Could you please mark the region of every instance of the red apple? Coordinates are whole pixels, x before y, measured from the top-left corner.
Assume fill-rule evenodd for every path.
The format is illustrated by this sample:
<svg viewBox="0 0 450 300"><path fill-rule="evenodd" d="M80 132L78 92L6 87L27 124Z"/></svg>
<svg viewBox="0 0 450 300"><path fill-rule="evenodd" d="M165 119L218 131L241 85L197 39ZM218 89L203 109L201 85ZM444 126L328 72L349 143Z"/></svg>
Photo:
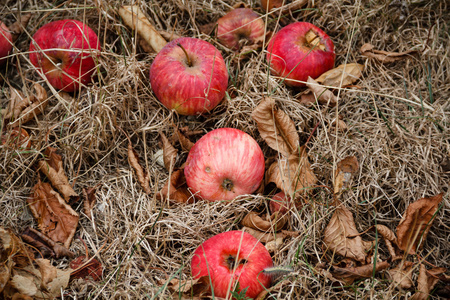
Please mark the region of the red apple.
<svg viewBox="0 0 450 300"><path fill-rule="evenodd" d="M288 211L292 206L291 199L290 197L285 195L286 194L282 191L275 194L270 201L269 205L270 211L273 214L277 212L281 214L286 214Z"/></svg>
<svg viewBox="0 0 450 300"><path fill-rule="evenodd" d="M231 49L239 51L241 39L245 39L252 43L262 38L265 33L265 26L264 22L259 15L249 8L238 8L229 12L224 16L219 19L217 23L218 25L217 37L222 44Z"/></svg>
<svg viewBox="0 0 450 300"><path fill-rule="evenodd" d="M248 287L245 295L250 298L254 298L262 291L270 286L271 282L271 278L262 272L266 268L273 267L273 262L269 253L263 245L258 240L248 233L241 231L229 231L214 236L202 243L195 251L191 263L191 274L195 279L205 276L210 277L212 284L212 292L215 297L226 297L230 295L230 291L234 291L239 282L239 292Z"/></svg>
<svg viewBox="0 0 450 300"><path fill-rule="evenodd" d="M203 114L208 112L218 105L223 98L228 84L228 72L223 58L218 49L208 42L199 39L187 37L182 37L169 42L158 54L151 65L150 72L150 78L151 86L157 99L166 107L171 110L174 109L180 114L185 115L190 115Z"/></svg>
<svg viewBox="0 0 450 300"><path fill-rule="evenodd" d="M323 73L333 68L335 59L334 44L326 33L311 23L303 22L295 22L281 29L270 41L267 48L267 61L269 62L272 74L285 78L286 84L295 87L300 87L306 85L300 81L307 81L308 77L317 78Z"/></svg>
<svg viewBox="0 0 450 300"><path fill-rule="evenodd" d="M97 64L96 60L100 50L100 44L97 35L90 27L79 21L66 19L52 22L44 25L34 34L29 51L30 62L36 67L41 76L46 77L50 84L57 89L69 92L73 92L79 89L81 85L85 85L91 82L93 74L96 68Z"/></svg>
<svg viewBox="0 0 450 300"><path fill-rule="evenodd" d="M255 140L249 135L240 130L231 128L222 128L211 131L199 139L191 149L188 155L184 171L188 187L197 195L209 201L226 200L231 200L240 195L252 193L259 187L263 178L265 168L264 157L261 149Z"/></svg>
<svg viewBox="0 0 450 300"><path fill-rule="evenodd" d="M12 49L12 36L8 28L5 24L0 21L0 66L4 64L6 61L5 57L8 56Z"/></svg>

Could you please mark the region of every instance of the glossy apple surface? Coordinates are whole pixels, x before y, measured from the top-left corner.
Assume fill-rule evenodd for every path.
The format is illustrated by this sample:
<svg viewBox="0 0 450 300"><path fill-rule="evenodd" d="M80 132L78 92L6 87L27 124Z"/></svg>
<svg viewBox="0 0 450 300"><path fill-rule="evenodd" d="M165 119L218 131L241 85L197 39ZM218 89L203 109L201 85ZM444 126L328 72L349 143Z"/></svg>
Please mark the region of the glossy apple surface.
<svg viewBox="0 0 450 300"><path fill-rule="evenodd" d="M44 25L34 34L29 51L30 62L34 65L41 76L45 76L51 85L56 88L68 92L73 92L79 89L81 85L86 85L91 82L92 76L96 69L96 62L100 49L100 44L97 35L90 27L79 21L66 19L52 22Z"/></svg>
<svg viewBox="0 0 450 300"><path fill-rule="evenodd" d="M266 58L270 65L272 74L281 77L286 78L285 84L295 87L300 87L306 84L297 81L302 81L306 82L309 76L314 79L318 77L323 73L333 68L335 59L334 44L326 33L311 23L303 22L295 22L283 28L272 38L267 47L267 51Z"/></svg>
<svg viewBox="0 0 450 300"><path fill-rule="evenodd" d="M164 106L171 110L174 109L180 114L185 115L194 115L207 113L217 106L223 98L228 85L228 72L225 63L221 54L213 45L205 41L199 39L187 37L182 37L169 42L158 54L152 64L150 70L150 78L151 86L156 97Z"/></svg>
<svg viewBox="0 0 450 300"><path fill-rule="evenodd" d="M224 16L219 19L217 23L218 25L217 37L222 44L231 49L235 50L239 50L241 40L247 40L251 43L262 38L265 32L265 26L264 22L256 12L249 8L238 8L229 12Z"/></svg>
<svg viewBox="0 0 450 300"><path fill-rule="evenodd" d="M206 200L212 201L225 200L231 200L240 195L252 193L257 190L263 178L265 168L264 157L261 149L255 140L249 135L240 130L231 128L221 128L212 131L200 138L191 149L186 160L186 165L184 170L187 184L192 192Z"/></svg>
<svg viewBox="0 0 450 300"><path fill-rule="evenodd" d="M203 276L210 276L212 284L212 290L215 297L225 297L229 295L230 291L234 291L238 281L239 283L239 292L248 287L245 295L250 298L254 298L262 291L266 288L270 287L271 281L270 277L262 273L263 270L273 266L273 262L269 253L266 249L258 240L248 233L241 231L229 231L214 236L202 243L195 251L191 263L191 273L194 278L199 278Z"/></svg>
<svg viewBox="0 0 450 300"><path fill-rule="evenodd" d="M12 49L12 36L9 30L5 24L0 21L0 66L4 64L6 61L5 57L9 55Z"/></svg>

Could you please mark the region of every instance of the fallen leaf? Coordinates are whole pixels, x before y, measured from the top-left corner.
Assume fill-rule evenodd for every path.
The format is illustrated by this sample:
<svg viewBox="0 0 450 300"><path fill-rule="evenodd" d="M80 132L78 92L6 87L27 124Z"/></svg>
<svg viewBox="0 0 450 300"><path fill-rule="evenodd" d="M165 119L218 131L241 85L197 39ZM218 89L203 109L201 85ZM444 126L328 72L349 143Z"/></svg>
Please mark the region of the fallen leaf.
<svg viewBox="0 0 450 300"><path fill-rule="evenodd" d="M357 158L354 156L348 156L339 162L336 169L335 174L335 178L334 191L335 195L340 193L344 187L348 186L353 175L353 174L357 172L359 168L359 164Z"/></svg>
<svg viewBox="0 0 450 300"><path fill-rule="evenodd" d="M173 32L169 32L161 30L158 30L158 33L167 41L171 41L181 37L180 35L176 34Z"/></svg>
<svg viewBox="0 0 450 300"><path fill-rule="evenodd" d="M51 238L44 234L30 227L27 227L22 234L21 238L27 243L38 249L43 256L49 256L58 258L65 257L74 257L75 254L69 250L64 246L55 242Z"/></svg>
<svg viewBox="0 0 450 300"><path fill-rule="evenodd" d="M308 107L312 106L315 102L316 104L316 98L314 94L308 89L301 93L299 98L296 99L299 99L300 104L305 106Z"/></svg>
<svg viewBox="0 0 450 300"><path fill-rule="evenodd" d="M415 254L417 250L421 249L434 219L434 215L437 211L439 205L443 198L443 194L442 193L435 196L427 198L422 198L409 205L406 212L403 216L396 230L397 236L397 244L400 249L410 254Z"/></svg>
<svg viewBox="0 0 450 300"><path fill-rule="evenodd" d="M146 17L143 13L138 6L122 6L119 10L119 14L122 18L125 24L133 30L136 30L139 35L158 53L167 43L166 41L159 33Z"/></svg>
<svg viewBox="0 0 450 300"><path fill-rule="evenodd" d="M194 143L189 140L178 128L174 126L175 135L176 139L179 143L181 147L184 151L190 151L190 150L194 145Z"/></svg>
<svg viewBox="0 0 450 300"><path fill-rule="evenodd" d="M340 87L345 87L352 84L358 80L362 75L364 69L364 65L356 63L352 63L348 64L343 64L322 74L322 75L314 80L319 83L325 86L330 86L339 88Z"/></svg>
<svg viewBox="0 0 450 300"><path fill-rule="evenodd" d="M300 154L291 154L288 159L284 158L278 159L270 166L266 173L266 184L272 182L287 195L293 195L292 198L295 199L307 193L317 182L317 178L311 169L305 146L300 147Z"/></svg>
<svg viewBox="0 0 450 300"><path fill-rule="evenodd" d="M71 203L77 202L79 200L79 196L73 189L69 182L64 170L63 166L62 157L56 153L57 149L52 147L47 147L44 153L45 159L38 161L38 170L45 174L52 184L61 194L66 202Z"/></svg>
<svg viewBox="0 0 450 300"><path fill-rule="evenodd" d="M288 156L293 153L297 153L299 145L299 137L294 123L286 113L276 107L275 102L272 98L265 97L260 103L252 112L251 117L256 121L259 133L268 145L268 146L286 156Z"/></svg>
<svg viewBox="0 0 450 300"><path fill-rule="evenodd" d="M284 237L277 237L275 240L268 242L265 245L265 247L269 253L273 253L277 251L282 246Z"/></svg>
<svg viewBox="0 0 450 300"><path fill-rule="evenodd" d="M54 191L49 183L39 181L33 188L32 193L27 200L28 205L33 215L37 221L39 229L50 237L53 241L62 243L68 249L75 233L79 218L78 214L70 207L58 193Z"/></svg>
<svg viewBox="0 0 450 300"><path fill-rule="evenodd" d="M390 277L393 282L393 283L396 288L405 289L409 289L413 286L412 275L412 271L413 263L408 261L403 262L402 260L395 268L388 270L389 277Z"/></svg>
<svg viewBox="0 0 450 300"><path fill-rule="evenodd" d="M9 280L11 275L11 268L12 264L13 264L11 260L3 262L0 262L0 296L2 292Z"/></svg>
<svg viewBox="0 0 450 300"><path fill-rule="evenodd" d="M391 52L380 50L378 50L374 49L373 45L367 43L362 46L360 50L362 55L367 57L376 59L382 63L391 63L411 57L415 54L418 52L415 50L410 50L402 52Z"/></svg>
<svg viewBox="0 0 450 300"><path fill-rule="evenodd" d="M177 156L177 152L178 152L174 147L169 141L167 137L161 131L160 136L162 141L163 147L163 155L164 165L167 171L171 172L174 169Z"/></svg>
<svg viewBox="0 0 450 300"><path fill-rule="evenodd" d="M344 121L341 119L339 117L336 123L336 118L332 120L330 124L330 128L332 133L335 133L337 128L338 133L339 132L344 132L348 131L348 127Z"/></svg>
<svg viewBox="0 0 450 300"><path fill-rule="evenodd" d="M23 93L11 87L10 90L10 101L6 109L2 113L5 120L9 120L8 127L16 127L21 124L25 124L36 116L43 112L48 103L47 98L47 93L43 87L36 83L33 86L36 92L36 96L31 94L29 97L25 97Z"/></svg>
<svg viewBox="0 0 450 300"><path fill-rule="evenodd" d="M11 259L14 263L14 264L20 267L28 265L34 257L32 253L10 229L6 229L0 226L0 263L6 262Z"/></svg>
<svg viewBox="0 0 450 300"><path fill-rule="evenodd" d="M38 288L34 280L33 275L29 275L25 276L17 274L12 277L8 283L7 286L18 291L18 292L27 296L34 297L38 292Z"/></svg>
<svg viewBox="0 0 450 300"><path fill-rule="evenodd" d="M164 186L161 190L156 196L160 199L167 199L172 200L179 203L185 203L191 200L193 202L194 198L189 191L187 186L186 181L183 170L175 170L168 179Z"/></svg>
<svg viewBox="0 0 450 300"><path fill-rule="evenodd" d="M25 150L30 149L31 145L31 140L29 135L27 131L23 128L15 127L1 135L1 144L13 149L18 150Z"/></svg>
<svg viewBox="0 0 450 300"><path fill-rule="evenodd" d="M285 0L261 0L261 5L263 9L267 12L277 9L277 15L279 14L278 13L282 15L291 12L293 12L300 9L304 6L308 4L308 0L294 0L287 4ZM282 10L279 13L278 10Z"/></svg>
<svg viewBox="0 0 450 300"><path fill-rule="evenodd" d="M424 264L421 264L419 270L419 275L417 281L417 290L415 294L409 299L414 300L424 300L428 299L430 293L439 280L439 275L440 275L446 272L446 268L438 268L438 267L428 270L426 268Z"/></svg>
<svg viewBox="0 0 450 300"><path fill-rule="evenodd" d="M128 150L128 161L135 171L138 181L146 194L151 194L152 192L149 183L150 177L148 173L141 165L139 161L139 157L137 152L134 150L130 140L129 139Z"/></svg>
<svg viewBox="0 0 450 300"><path fill-rule="evenodd" d="M363 242L356 228L352 214L346 207L342 206L337 207L326 228L325 229L323 240L329 251L331 251L344 257L354 259L364 263L366 259L365 246L364 248Z"/></svg>
<svg viewBox="0 0 450 300"><path fill-rule="evenodd" d="M217 23L215 22L211 22L213 23L202 24L204 25L199 25L198 27L201 33L208 35L211 35L215 31L217 27Z"/></svg>
<svg viewBox="0 0 450 300"><path fill-rule="evenodd" d="M70 274L70 280L81 278L85 278L91 276L94 281L98 281L102 279L103 269L101 264L95 257L89 258L85 258L87 257L83 255L76 258L70 262L70 268L73 269Z"/></svg>
<svg viewBox="0 0 450 300"><path fill-rule="evenodd" d="M25 14L21 14L19 15L19 19L14 23L9 26L8 27L8 28L12 35L13 42L17 40L17 39L24 31L27 26L29 21L31 17L31 13L27 13Z"/></svg>
<svg viewBox="0 0 450 300"><path fill-rule="evenodd" d="M389 263L384 261L385 262L377 262L376 265L370 264L359 266L349 266L347 267L331 266L328 268L325 266L319 264L318 267L324 269L329 269L329 271L334 278L342 282L347 285L351 285L355 280L369 278L373 276L374 272L376 273L388 268L390 265Z"/></svg>
<svg viewBox="0 0 450 300"><path fill-rule="evenodd" d="M96 195L95 195L98 184L97 186L88 188L87 189L83 188L82 191L84 200L83 203L83 209L86 216L92 221L93 219L92 214L92 210L96 203Z"/></svg>
<svg viewBox="0 0 450 300"><path fill-rule="evenodd" d="M167 287L172 293L177 294L181 293L186 294L193 296L199 296L206 293L210 290L210 280L208 276L203 276L196 279L180 280L176 278L171 278L170 281L162 282L162 285L167 285Z"/></svg>
<svg viewBox="0 0 450 300"><path fill-rule="evenodd" d="M282 232L275 233L275 234L271 232L264 232L248 227L243 226L242 231L244 231L250 234L257 239L262 243L265 244L272 241L276 240L278 238L284 238L285 234Z"/></svg>
<svg viewBox="0 0 450 300"><path fill-rule="evenodd" d="M250 212L241 220L240 224L243 226L255 229L264 232L271 231L276 232L282 229L286 225L287 221L286 215L279 218L277 213L273 214L273 220L265 220L258 215L258 214L254 212Z"/></svg>
<svg viewBox="0 0 450 300"><path fill-rule="evenodd" d="M318 83L313 79L309 76L306 85L314 94L316 99L320 104L334 106L336 105L338 100L336 96L328 89L324 87Z"/></svg>

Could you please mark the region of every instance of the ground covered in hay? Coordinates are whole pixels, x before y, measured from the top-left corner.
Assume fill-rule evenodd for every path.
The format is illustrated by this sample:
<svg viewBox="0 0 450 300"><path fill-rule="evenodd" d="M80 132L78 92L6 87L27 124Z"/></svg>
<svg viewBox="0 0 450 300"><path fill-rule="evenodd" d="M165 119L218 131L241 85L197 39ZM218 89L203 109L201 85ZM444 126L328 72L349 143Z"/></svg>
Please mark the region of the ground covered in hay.
<svg viewBox="0 0 450 300"><path fill-rule="evenodd" d="M325 30L334 42L336 51L336 64L357 63L364 65L362 77L350 86L332 91L339 98L336 107L320 104L304 105L300 103L305 88L294 90L270 74L264 50L254 50L243 58L219 43L213 34L203 33L202 26L217 21L239 1L210 1L160 0L131 3L124 1L16 1L0 0L0 19L9 26L18 14L33 13L28 26L15 43L14 52L0 72L0 108L6 108L11 98L10 87L26 92L33 92L33 82L41 84L48 92L48 104L44 112L22 126L30 135L32 143L30 149L18 149L5 144L0 146L0 225L20 235L26 227L37 228L37 222L28 208L27 199L38 180L48 181L43 175L38 175L37 164L48 147L56 148L70 183L77 194L82 195L84 189L96 187L92 217L85 214L82 200L71 204L80 217L70 250L78 256L88 252L99 260L104 270L100 281L75 279L63 290L66 298L170 299L189 298L189 294L173 293L173 279L189 280L191 254L203 241L221 232L242 229L241 221L249 212L268 213L268 196L277 191L273 182L257 193L240 197L230 202L213 202L176 203L158 195L171 173L164 168L157 153L162 147L160 135L172 136L175 128L185 128L192 143L214 128L230 127L241 129L257 140L268 162L273 162L279 154L264 141L251 114L264 97L270 96L295 124L301 145L306 145L311 168L317 179L313 191L302 197L302 208L291 209L284 229L289 234L270 252L275 265L292 267L292 272L274 278L274 286L264 299L408 299L418 288L419 265L426 259L428 269L435 267L450 268L449 212L450 152L449 125L450 105L449 8L445 1L311 1L300 9L280 15L280 9L266 15L259 1L246 1L266 23L267 31L276 31L294 21L308 21ZM148 51L138 35L124 24L117 12L120 5L137 4L157 29L170 34L195 37L209 41L220 50L227 64L230 77L226 98L209 115L194 117L180 116L161 105L150 88L149 68L157 53ZM409 276L414 283L410 288L398 289L389 278L387 269L349 282L330 272L346 260L328 249L324 241L326 229L337 207L345 206L352 214L357 230L365 241L375 241L375 256L381 261L388 261L392 269L397 263L373 226L383 224L394 232L409 205L419 199L443 193L443 197L425 241L415 255L405 256L400 260L414 263ZM77 94L60 95L36 74L27 54L32 34L45 23L62 19L76 19L86 22L98 35L103 46L97 82ZM336 205L333 186L338 162L349 156L356 156L359 166L353 177L351 186L340 194L340 205ZM145 193L128 161L128 139L127 135L147 172L150 193ZM415 51L389 64L361 54L360 48L368 42L375 49L392 52ZM178 153L175 168L181 167L189 153L174 143ZM433 300L449 287L447 277L436 284ZM70 258L52 258L52 265L62 269L69 267ZM335 128L337 118L347 128ZM2 131L6 133L6 126L2 119Z"/></svg>

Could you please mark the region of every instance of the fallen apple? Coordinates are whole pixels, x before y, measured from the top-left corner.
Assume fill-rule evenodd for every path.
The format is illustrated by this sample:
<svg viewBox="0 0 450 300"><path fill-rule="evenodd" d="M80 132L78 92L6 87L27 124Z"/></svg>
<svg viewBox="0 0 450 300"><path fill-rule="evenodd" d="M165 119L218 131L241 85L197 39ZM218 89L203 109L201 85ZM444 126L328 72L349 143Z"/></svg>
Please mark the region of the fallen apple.
<svg viewBox="0 0 450 300"><path fill-rule="evenodd" d="M286 214L288 211L292 206L291 199L290 197L285 195L286 194L283 191L276 193L272 198L269 203L270 212L273 214L277 212L279 212L279 214Z"/></svg>
<svg viewBox="0 0 450 300"><path fill-rule="evenodd" d="M219 128L208 133L199 139L190 150L186 162L184 170L187 184L191 191L202 198L210 201L227 200L231 200L240 195L253 193L260 185L264 175L265 166L264 157L261 149L255 140L249 135L240 130L231 128Z"/></svg>
<svg viewBox="0 0 450 300"><path fill-rule="evenodd" d="M191 275L196 279L205 276L210 277L212 285L211 291L215 297L226 297L236 290L237 284L239 284L238 293L246 288L245 297L254 298L262 291L266 288L270 287L271 282L271 278L262 272L265 269L273 266L273 261L269 253L266 249L258 240L248 233L241 231L229 231L213 236L201 244L195 251L191 263Z"/></svg>
<svg viewBox="0 0 450 300"><path fill-rule="evenodd" d="M92 81L92 76L95 71L97 64L97 59L100 49L100 44L96 33L89 27L80 21L65 19L46 24L36 31L33 37L29 50L30 61L34 65L41 76L46 78L53 87L68 92L73 92Z"/></svg>
<svg viewBox="0 0 450 300"><path fill-rule="evenodd" d="M218 26L217 33L217 37L222 44L233 50L240 50L240 44L243 40L252 43L263 38L265 31L265 26L264 22L256 12L249 8L238 8L229 12L217 21Z"/></svg>
<svg viewBox="0 0 450 300"><path fill-rule="evenodd" d="M5 57L7 57L10 53L12 49L12 36L8 28L5 24L0 21L0 66L4 64L6 61Z"/></svg>
<svg viewBox="0 0 450 300"><path fill-rule="evenodd" d="M199 39L187 37L182 37L169 42L158 54L151 65L150 72L150 78L151 86L156 97L165 107L171 110L173 109L183 115L194 115L207 113L217 106L223 98L228 84L228 72L223 58L218 49L208 42Z"/></svg>
<svg viewBox="0 0 450 300"><path fill-rule="evenodd" d="M293 87L298 87L305 86L308 77L317 78L323 73L333 68L335 59L334 44L326 33L319 28L312 24L307 22L296 22L285 27L275 34L268 44L266 58L270 65L272 74L285 78L285 83Z"/></svg>

